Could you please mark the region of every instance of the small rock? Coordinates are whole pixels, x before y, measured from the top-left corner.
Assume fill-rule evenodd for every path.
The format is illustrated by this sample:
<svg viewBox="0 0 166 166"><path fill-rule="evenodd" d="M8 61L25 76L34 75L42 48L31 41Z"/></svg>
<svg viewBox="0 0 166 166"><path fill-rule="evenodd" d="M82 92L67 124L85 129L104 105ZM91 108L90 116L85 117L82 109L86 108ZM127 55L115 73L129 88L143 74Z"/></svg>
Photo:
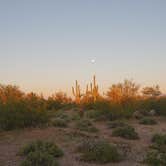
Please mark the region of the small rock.
<svg viewBox="0 0 166 166"><path fill-rule="evenodd" d="M153 109L151 110L150 110L148 114L151 116L155 116L156 115L156 111Z"/></svg>
<svg viewBox="0 0 166 166"><path fill-rule="evenodd" d="M136 111L133 113L133 117L137 119L139 119L143 117L142 113L140 111Z"/></svg>

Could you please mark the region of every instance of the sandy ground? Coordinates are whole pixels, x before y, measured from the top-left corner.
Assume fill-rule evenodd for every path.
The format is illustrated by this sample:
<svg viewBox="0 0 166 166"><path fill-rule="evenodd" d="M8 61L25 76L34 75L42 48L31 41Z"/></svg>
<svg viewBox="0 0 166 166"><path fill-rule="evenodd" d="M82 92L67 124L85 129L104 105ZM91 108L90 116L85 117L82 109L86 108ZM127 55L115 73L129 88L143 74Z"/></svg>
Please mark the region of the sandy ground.
<svg viewBox="0 0 166 166"><path fill-rule="evenodd" d="M151 138L153 134L158 133L166 133L166 118L162 117L157 117L156 119L158 123L157 125L140 125L137 120L130 120L128 123L134 127L138 133L140 138L139 140L126 140L122 138L116 137L112 137L111 133L111 129L108 128L105 122L95 122L94 125L99 129L99 133L95 134L91 133L81 132L71 127L65 128L61 128L51 127L39 129L40 128L35 128L5 132L0 132L0 166L18 166L22 159L17 154L20 148L27 143L37 139L48 140L53 141L63 149L65 154L64 157L60 158L59 161L61 166L96 166L100 164L86 163L79 160L79 155L76 151L76 145L80 143L82 138L95 137L104 138L108 140L109 142L118 144L118 145L123 151L126 155L124 160L119 163L115 163L103 164L106 166L138 166L143 165L141 162L145 155L151 142Z"/></svg>

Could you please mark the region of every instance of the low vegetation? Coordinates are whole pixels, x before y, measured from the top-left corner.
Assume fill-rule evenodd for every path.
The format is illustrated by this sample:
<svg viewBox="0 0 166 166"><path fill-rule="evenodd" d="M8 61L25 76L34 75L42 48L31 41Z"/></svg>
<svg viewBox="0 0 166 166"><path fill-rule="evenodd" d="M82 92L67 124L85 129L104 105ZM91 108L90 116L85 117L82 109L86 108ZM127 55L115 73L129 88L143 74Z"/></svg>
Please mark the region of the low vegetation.
<svg viewBox="0 0 166 166"><path fill-rule="evenodd" d="M166 164L166 134L155 134L152 139L152 143L153 143L148 152L146 156L145 163L146 163L151 166L165 166Z"/></svg>
<svg viewBox="0 0 166 166"><path fill-rule="evenodd" d="M128 126L128 124L122 121L118 120L114 121L110 121L107 123L109 128L114 128L121 127Z"/></svg>
<svg viewBox="0 0 166 166"><path fill-rule="evenodd" d="M139 123L141 124L148 125L154 125L158 123L152 118L148 117L142 117L144 118L140 119Z"/></svg>
<svg viewBox="0 0 166 166"><path fill-rule="evenodd" d="M63 156L63 152L58 146L51 142L46 142L39 140L32 142L27 145L21 149L19 153L20 155L25 157L25 159L21 164L21 166L33 166L31 165L40 166L57 166L59 165L56 159L58 157L59 157Z"/></svg>
<svg viewBox="0 0 166 166"><path fill-rule="evenodd" d="M52 125L56 127L67 127L68 125L67 121L66 121L63 119L57 118L52 121Z"/></svg>
<svg viewBox="0 0 166 166"><path fill-rule="evenodd" d="M118 151L115 145L110 144L104 140L86 140L79 146L78 150L81 154L81 160L87 161L90 162L96 162L101 164L106 163L113 162L117 162L121 160L121 156Z"/></svg>
<svg viewBox="0 0 166 166"><path fill-rule="evenodd" d="M29 108L29 106L23 103L11 103L13 104L1 106L0 109L0 130L9 130L21 128L30 127L39 127L45 125L49 120L47 113L45 110L38 110L31 108Z"/></svg>
<svg viewBox="0 0 166 166"><path fill-rule="evenodd" d="M109 143L101 138L111 137L109 132L112 131L112 137L120 137L131 140L134 140L139 138L138 134L130 124L129 119L134 117L134 113L142 116L139 116L139 124L137 122L138 127L142 127L140 124L147 125L151 125L155 124L163 126L162 121L158 124L155 116L166 116L166 97L159 96L159 89L151 87L145 88L142 95L138 92L139 86L131 81L126 80L122 83L119 83L111 86L105 96L99 95L98 86L94 83L91 89L87 89L86 94L79 93L75 92L80 89L78 83L76 88L74 88L75 100L67 97L65 93L61 92L56 93L46 99L42 95L38 95L34 93L23 93L18 87L9 85L8 86L0 85L0 131L18 129L31 127L56 126L49 128L49 131L55 131L56 137L60 132L58 140L65 141L65 148L71 147L71 142L76 145L83 140L86 139L79 147L80 156L82 160L90 162L100 163L119 162L122 158L118 150L127 152L126 154L130 153L130 148L128 152L128 145L118 141L122 141L122 139L117 138L116 142L119 147ZM23 166L58 166L58 157L63 156L63 152L53 143L42 141L35 141L22 148L19 154L21 155L24 160L21 164ZM146 163L153 166L166 166L166 136L157 134L153 137L151 146L145 160ZM40 134L46 132L40 129L36 130L40 130ZM65 129L59 129L59 127L68 127ZM135 118L131 120L138 121ZM162 119L164 117L158 117ZM139 131L141 137L141 131ZM151 134L151 130L148 134Z"/></svg>
<svg viewBox="0 0 166 166"><path fill-rule="evenodd" d="M93 132L98 132L98 129L94 126L90 120L85 119L77 121L75 125L77 130L78 128L80 131Z"/></svg>
<svg viewBox="0 0 166 166"><path fill-rule="evenodd" d="M112 133L113 136L117 136L127 139L133 139L134 140L139 138L138 134L137 133L133 127L129 126L125 126L123 127L119 127L114 129Z"/></svg>

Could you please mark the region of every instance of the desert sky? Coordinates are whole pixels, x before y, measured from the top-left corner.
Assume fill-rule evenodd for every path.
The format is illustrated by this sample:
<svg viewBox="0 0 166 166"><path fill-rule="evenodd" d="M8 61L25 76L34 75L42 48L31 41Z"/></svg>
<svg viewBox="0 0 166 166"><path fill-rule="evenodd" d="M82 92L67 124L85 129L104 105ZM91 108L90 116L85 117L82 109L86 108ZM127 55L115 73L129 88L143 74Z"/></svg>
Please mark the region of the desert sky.
<svg viewBox="0 0 166 166"><path fill-rule="evenodd" d="M159 84L163 92L166 93L166 0L0 0L0 84L12 84L17 85L26 92L33 91L38 93L42 92L47 95L60 90L64 91L71 95L71 87L76 79L80 82L82 88L84 88L91 79L95 73L101 91L106 91L111 84L123 81L125 78L134 80L143 86Z"/></svg>

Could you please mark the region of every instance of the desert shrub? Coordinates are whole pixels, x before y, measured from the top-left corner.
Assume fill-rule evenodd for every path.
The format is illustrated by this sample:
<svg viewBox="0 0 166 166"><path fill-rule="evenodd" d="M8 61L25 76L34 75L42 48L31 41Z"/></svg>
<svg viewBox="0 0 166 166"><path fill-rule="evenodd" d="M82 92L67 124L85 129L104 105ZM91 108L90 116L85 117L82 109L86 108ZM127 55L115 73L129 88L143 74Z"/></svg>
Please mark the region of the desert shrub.
<svg viewBox="0 0 166 166"><path fill-rule="evenodd" d="M140 119L139 123L141 124L148 125L154 125L158 123L153 119L149 117L142 117L144 118Z"/></svg>
<svg viewBox="0 0 166 166"><path fill-rule="evenodd" d="M138 104L140 109L143 109L150 110L154 109L158 115L161 115L166 116L166 109L165 111L166 105L166 97L150 97L152 98L141 99L139 100L139 104Z"/></svg>
<svg viewBox="0 0 166 166"><path fill-rule="evenodd" d="M89 120L83 119L76 122L76 128L80 130L81 131L92 132L96 132L99 130L97 128L93 126L93 125Z"/></svg>
<svg viewBox="0 0 166 166"><path fill-rule="evenodd" d="M164 148L163 147L166 149L166 134L160 135L162 134L156 134L152 137L152 141L156 146L160 148L160 147ZM164 151L166 152L166 150Z"/></svg>
<svg viewBox="0 0 166 166"><path fill-rule="evenodd" d="M109 129L110 128L114 128L127 126L129 125L124 122L119 120L116 121L109 121L108 124Z"/></svg>
<svg viewBox="0 0 166 166"><path fill-rule="evenodd" d="M146 163L151 166L165 166L166 164L166 153L161 153L157 150L151 149L153 150L148 151L147 155L146 156L145 163Z"/></svg>
<svg viewBox="0 0 166 166"><path fill-rule="evenodd" d="M25 156L25 160L22 162L21 166L33 166L31 165L40 166L58 166L58 164L56 160L56 157L60 157L63 156L63 152L58 146L51 142L46 142L39 140L32 142L28 144L22 148L21 149L19 153L20 155Z"/></svg>
<svg viewBox="0 0 166 166"><path fill-rule="evenodd" d="M62 119L68 122L71 120L69 116L64 112L66 111L60 110L58 111L56 111L54 115L56 119L57 118Z"/></svg>
<svg viewBox="0 0 166 166"><path fill-rule="evenodd" d="M66 120L58 118L57 118L52 121L52 125L56 127L67 127L68 126L68 122Z"/></svg>
<svg viewBox="0 0 166 166"><path fill-rule="evenodd" d="M43 141L39 140L32 142L28 144L22 148L21 149L19 153L20 155L24 155L25 156L32 152L40 151L43 152L47 152L49 154L54 156L55 157L59 157L63 156L63 152L57 145L52 142Z"/></svg>
<svg viewBox="0 0 166 166"><path fill-rule="evenodd" d="M110 111L106 110L88 110L85 112L85 116L88 118L93 119L97 121L106 120L111 120L112 118L112 113Z"/></svg>
<svg viewBox="0 0 166 166"><path fill-rule="evenodd" d="M82 153L81 158L82 160L86 161L90 161L99 163L103 163L116 162L120 161L121 157L117 149L114 145L110 144L104 140L86 140L79 146L78 151Z"/></svg>
<svg viewBox="0 0 166 166"><path fill-rule="evenodd" d="M21 163L21 166L59 166L58 162L56 160L53 156L46 152L45 152L35 151L37 152L32 152L28 154L26 159Z"/></svg>
<svg viewBox="0 0 166 166"><path fill-rule="evenodd" d="M166 164L166 134L160 135L162 134L156 134L152 137L152 141L153 143L151 147L150 145L150 149L147 154L145 159L145 163L149 164L147 165L156 166L165 166Z"/></svg>
<svg viewBox="0 0 166 166"><path fill-rule="evenodd" d="M0 129L3 130L9 130L18 128L33 127L40 126L47 123L49 119L47 115L47 112L43 110L38 110L31 108L23 102L18 102L20 103L14 103L5 105L1 105L0 110Z"/></svg>
<svg viewBox="0 0 166 166"><path fill-rule="evenodd" d="M74 112L72 115L71 120L75 120L73 121L77 120L80 120L81 118L81 117L79 113L80 112Z"/></svg>
<svg viewBox="0 0 166 166"><path fill-rule="evenodd" d="M65 93L60 91L61 92L58 92L49 97L47 101L47 109L49 110L53 110L60 109L65 108L63 109L72 108L73 106L73 104L71 98L68 97Z"/></svg>
<svg viewBox="0 0 166 166"><path fill-rule="evenodd" d="M113 136L119 136L126 139L138 139L139 138L138 135L133 127L129 126L125 126L123 127L119 127L114 129L112 133Z"/></svg>
<svg viewBox="0 0 166 166"><path fill-rule="evenodd" d="M111 108L110 108L112 115L112 120L120 119L124 119L124 118L128 119L131 118L134 112L135 108L133 107L131 106L133 105L127 104L122 105L120 104L111 104Z"/></svg>
<svg viewBox="0 0 166 166"><path fill-rule="evenodd" d="M154 105L154 109L156 110L158 115L162 115L166 116L166 108L165 110L166 106L166 97L161 97L157 98Z"/></svg>

